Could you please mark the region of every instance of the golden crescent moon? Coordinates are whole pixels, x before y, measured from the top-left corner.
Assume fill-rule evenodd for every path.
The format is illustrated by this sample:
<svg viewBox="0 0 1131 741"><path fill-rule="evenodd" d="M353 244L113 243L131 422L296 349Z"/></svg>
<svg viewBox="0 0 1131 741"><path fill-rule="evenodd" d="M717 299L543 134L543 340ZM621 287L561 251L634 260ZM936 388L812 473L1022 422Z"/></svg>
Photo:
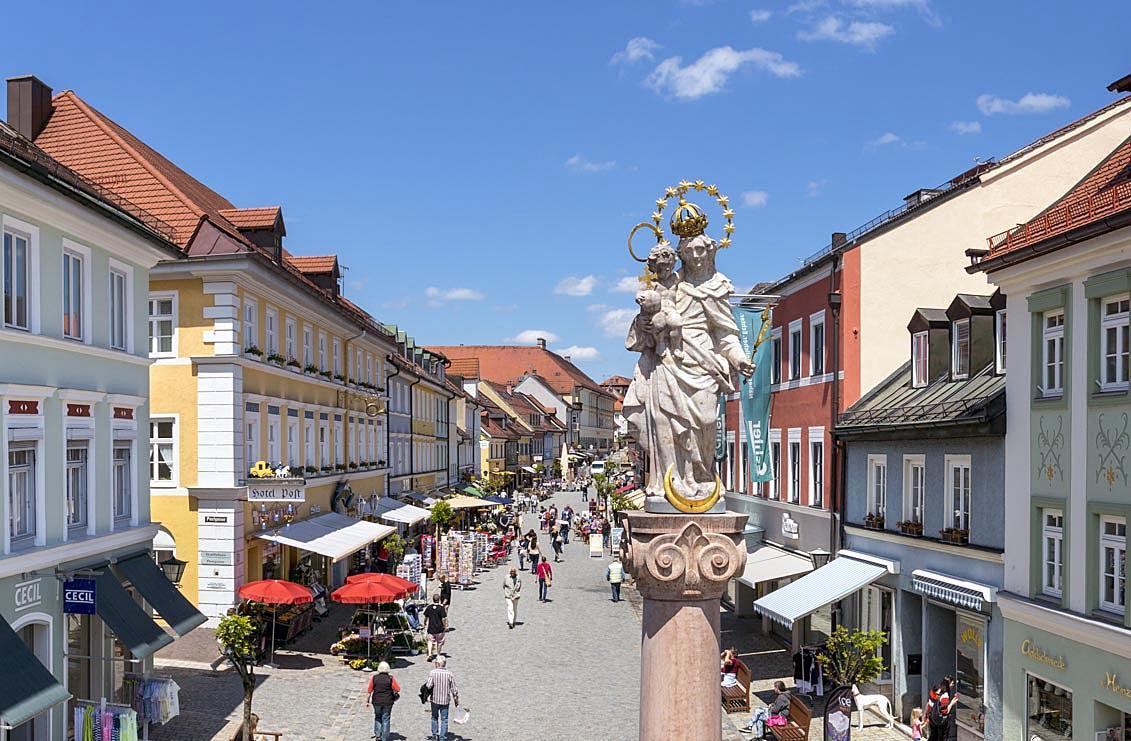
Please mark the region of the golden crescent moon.
<svg viewBox="0 0 1131 741"><path fill-rule="evenodd" d="M660 228L648 222L641 222L634 226L628 237L628 247L630 254L634 260L644 263L648 261L637 256L633 250L632 243L632 239L636 232L642 228L650 229L657 238L657 243L663 241L663 233Z"/></svg>
<svg viewBox="0 0 1131 741"><path fill-rule="evenodd" d="M710 510L720 498L723 488L718 473L715 478L715 486L711 495L703 499L690 499L676 492L672 480L674 464L670 464L664 476L664 489L667 500L675 507L682 512L694 514L699 514Z"/></svg>

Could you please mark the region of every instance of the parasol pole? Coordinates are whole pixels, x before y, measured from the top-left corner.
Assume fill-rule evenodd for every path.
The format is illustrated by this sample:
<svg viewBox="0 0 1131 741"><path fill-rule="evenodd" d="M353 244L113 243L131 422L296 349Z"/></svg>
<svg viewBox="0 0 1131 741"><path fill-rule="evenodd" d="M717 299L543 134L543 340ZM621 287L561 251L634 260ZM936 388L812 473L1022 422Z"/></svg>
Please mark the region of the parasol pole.
<svg viewBox="0 0 1131 741"><path fill-rule="evenodd" d="M278 667L277 666L274 661L274 655L276 636L276 624L277 606L272 604L272 620L271 643L271 651L269 663L268 662L267 666L274 669Z"/></svg>

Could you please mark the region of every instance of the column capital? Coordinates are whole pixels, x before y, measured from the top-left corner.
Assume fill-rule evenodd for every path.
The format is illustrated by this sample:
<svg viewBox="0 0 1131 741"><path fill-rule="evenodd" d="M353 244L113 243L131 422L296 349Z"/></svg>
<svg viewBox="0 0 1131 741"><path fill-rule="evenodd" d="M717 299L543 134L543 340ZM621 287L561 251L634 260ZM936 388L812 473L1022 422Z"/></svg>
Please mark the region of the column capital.
<svg viewBox="0 0 1131 741"><path fill-rule="evenodd" d="M744 569L747 555L741 533L749 515L732 513L695 515L652 513L635 511L625 513L627 524L627 536L621 543L621 557L634 579L638 591L647 599L670 601L694 601L717 599L723 594L729 581Z"/></svg>

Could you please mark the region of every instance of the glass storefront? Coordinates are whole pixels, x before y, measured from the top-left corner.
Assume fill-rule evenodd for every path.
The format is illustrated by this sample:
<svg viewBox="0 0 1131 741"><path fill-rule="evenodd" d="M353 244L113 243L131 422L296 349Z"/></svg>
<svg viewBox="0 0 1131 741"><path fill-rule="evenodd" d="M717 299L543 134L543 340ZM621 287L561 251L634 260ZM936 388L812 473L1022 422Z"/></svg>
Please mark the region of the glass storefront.
<svg viewBox="0 0 1131 741"><path fill-rule="evenodd" d="M958 723L966 730L983 736L985 728L985 649L986 623L984 619L958 612L956 622L956 670Z"/></svg>
<svg viewBox="0 0 1131 741"><path fill-rule="evenodd" d="M1042 741L1067 741L1073 737L1072 691L1031 674L1027 674L1027 721L1026 738Z"/></svg>
<svg viewBox="0 0 1131 741"><path fill-rule="evenodd" d="M883 664L883 669L878 684L886 684L892 682L892 634L893 594L891 590L874 586L867 586L861 592L861 614L859 623L864 630L883 632L888 637L879 651Z"/></svg>

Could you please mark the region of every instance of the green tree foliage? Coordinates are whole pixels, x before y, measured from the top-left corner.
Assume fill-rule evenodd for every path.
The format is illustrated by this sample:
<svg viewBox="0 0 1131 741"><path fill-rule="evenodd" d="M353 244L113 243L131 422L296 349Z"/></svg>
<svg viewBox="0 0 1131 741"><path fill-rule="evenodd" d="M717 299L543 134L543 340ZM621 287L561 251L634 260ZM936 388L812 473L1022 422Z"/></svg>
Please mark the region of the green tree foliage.
<svg viewBox="0 0 1131 741"><path fill-rule="evenodd" d="M396 566L400 563L406 549L406 545L402 537L397 533L392 533L382 541L389 555L389 568L395 570Z"/></svg>
<svg viewBox="0 0 1131 741"><path fill-rule="evenodd" d="M870 682L879 677L885 667L879 652L888 639L883 631L851 630L839 625L827 641L825 653L817 655L827 680L832 682L833 686L845 686Z"/></svg>
<svg viewBox="0 0 1131 741"><path fill-rule="evenodd" d="M216 629L215 635L224 654L239 674L244 692L244 710L243 737L244 741L251 741L252 717L252 703L256 682L254 671L256 660L256 640L258 629L255 623L247 616L229 615L222 618Z"/></svg>
<svg viewBox="0 0 1131 741"><path fill-rule="evenodd" d="M441 500L433 505L430 516L430 521L440 530L445 531L449 529L456 516L455 512L450 505L445 501Z"/></svg>

